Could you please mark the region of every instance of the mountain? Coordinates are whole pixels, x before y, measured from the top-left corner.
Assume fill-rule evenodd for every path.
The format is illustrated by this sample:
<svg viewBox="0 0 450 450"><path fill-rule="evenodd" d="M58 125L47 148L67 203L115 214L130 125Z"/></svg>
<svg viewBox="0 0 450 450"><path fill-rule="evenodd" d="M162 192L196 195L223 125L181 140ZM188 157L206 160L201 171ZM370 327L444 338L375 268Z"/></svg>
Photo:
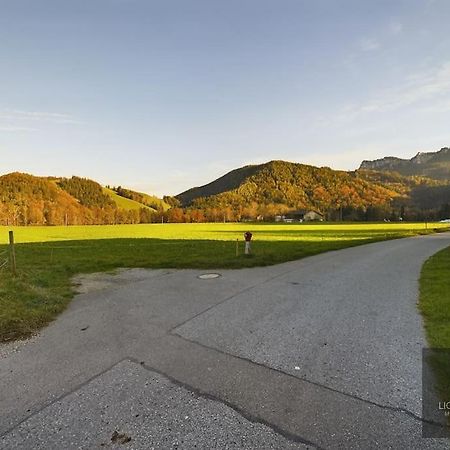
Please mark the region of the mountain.
<svg viewBox="0 0 450 450"><path fill-rule="evenodd" d="M448 149L443 149L439 152L422 154L410 160L401 160L397 158L387 158L372 163L365 161L358 170L347 172L282 161L271 161L264 164L246 166L232 171L206 185L193 188L179 194L175 198L187 213L200 211L207 221L260 219L271 220L277 215L297 209L312 209L322 212L328 220L397 220L401 217L405 220L428 220L448 217L450 209L450 184L448 179L436 179L404 170L406 175L390 169L395 161L406 161L410 164L428 168L422 172L434 175L444 175L449 154Z"/></svg>
<svg viewBox="0 0 450 450"><path fill-rule="evenodd" d="M252 176L258 171L261 166L255 165L249 165L233 170L221 177L210 183L200 187L195 187L175 196L181 203L184 206L190 205L195 198L203 197L207 197L219 194L226 191L230 191L237 188L248 178Z"/></svg>
<svg viewBox="0 0 450 450"><path fill-rule="evenodd" d="M370 206L388 205L392 199L402 194L394 190L365 179L356 172L337 171L326 167L320 168L302 164L280 161L271 161L265 164L248 166L235 170L204 186L191 189L176 196L183 206L203 209L212 208L223 208L230 207L235 211L249 207L282 211L289 209L317 209L323 212L340 207L365 208Z"/></svg>
<svg viewBox="0 0 450 450"><path fill-rule="evenodd" d="M403 175L415 175L427 177L433 179L450 181L450 147L445 147L436 152L420 152L410 159L403 159L390 156L371 161L365 160L360 164L360 169L382 171L397 172Z"/></svg>

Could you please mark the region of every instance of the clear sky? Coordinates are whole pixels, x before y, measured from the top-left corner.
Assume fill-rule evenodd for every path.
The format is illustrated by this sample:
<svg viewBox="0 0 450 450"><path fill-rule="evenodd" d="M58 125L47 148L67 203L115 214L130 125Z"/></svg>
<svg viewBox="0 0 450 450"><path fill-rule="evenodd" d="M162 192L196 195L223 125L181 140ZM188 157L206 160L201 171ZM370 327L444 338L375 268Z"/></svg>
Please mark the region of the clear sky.
<svg viewBox="0 0 450 450"><path fill-rule="evenodd" d="M434 151L450 144L450 0L434 0L338 0L0 0L0 174L16 170L41 175L78 175L158 194L174 194L193 186L204 184L240 165L280 159L353 170L362 160L391 155L411 158L417 151Z"/></svg>

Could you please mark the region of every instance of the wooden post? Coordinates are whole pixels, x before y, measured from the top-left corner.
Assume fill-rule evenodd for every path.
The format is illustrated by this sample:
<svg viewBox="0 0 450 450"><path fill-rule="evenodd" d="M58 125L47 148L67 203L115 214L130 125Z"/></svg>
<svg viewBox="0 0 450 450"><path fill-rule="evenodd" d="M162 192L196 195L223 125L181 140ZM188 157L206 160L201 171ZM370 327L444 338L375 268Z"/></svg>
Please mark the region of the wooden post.
<svg viewBox="0 0 450 450"><path fill-rule="evenodd" d="M12 230L10 232L9 230L9 234L10 254L10 258L11 270L14 276L16 275L16 260L15 256L14 239L14 234Z"/></svg>

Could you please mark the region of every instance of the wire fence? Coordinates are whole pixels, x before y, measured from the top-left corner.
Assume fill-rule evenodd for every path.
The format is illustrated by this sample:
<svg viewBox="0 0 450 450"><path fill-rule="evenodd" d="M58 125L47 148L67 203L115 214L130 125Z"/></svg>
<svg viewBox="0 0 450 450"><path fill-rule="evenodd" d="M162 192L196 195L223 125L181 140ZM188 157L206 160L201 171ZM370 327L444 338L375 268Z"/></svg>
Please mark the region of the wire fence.
<svg viewBox="0 0 450 450"><path fill-rule="evenodd" d="M8 266L9 260L9 253L7 250L3 250L5 251L0 252L0 270L1 270Z"/></svg>

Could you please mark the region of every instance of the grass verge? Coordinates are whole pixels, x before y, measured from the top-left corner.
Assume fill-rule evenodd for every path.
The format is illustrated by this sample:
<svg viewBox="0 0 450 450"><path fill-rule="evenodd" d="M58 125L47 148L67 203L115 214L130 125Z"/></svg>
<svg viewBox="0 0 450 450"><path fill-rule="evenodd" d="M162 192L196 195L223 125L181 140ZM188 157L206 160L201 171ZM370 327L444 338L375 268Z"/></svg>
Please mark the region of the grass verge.
<svg viewBox="0 0 450 450"><path fill-rule="evenodd" d="M437 253L427 260L422 269L420 280L420 299L419 306L424 319L424 324L428 342L431 348L444 349L450 349L450 247ZM430 361L436 376L439 391L441 398L447 401L450 399L450 361L447 354L439 353L435 353Z"/></svg>

